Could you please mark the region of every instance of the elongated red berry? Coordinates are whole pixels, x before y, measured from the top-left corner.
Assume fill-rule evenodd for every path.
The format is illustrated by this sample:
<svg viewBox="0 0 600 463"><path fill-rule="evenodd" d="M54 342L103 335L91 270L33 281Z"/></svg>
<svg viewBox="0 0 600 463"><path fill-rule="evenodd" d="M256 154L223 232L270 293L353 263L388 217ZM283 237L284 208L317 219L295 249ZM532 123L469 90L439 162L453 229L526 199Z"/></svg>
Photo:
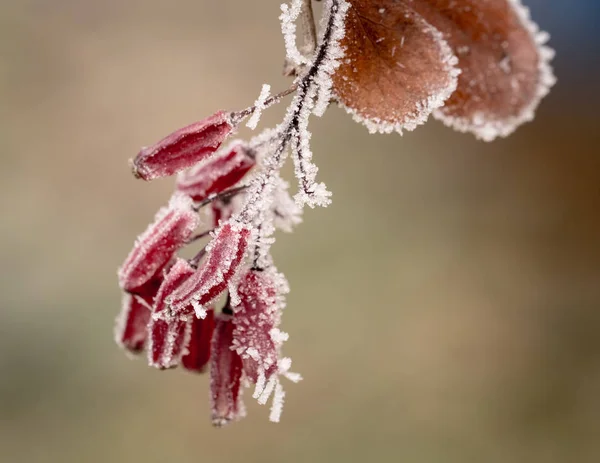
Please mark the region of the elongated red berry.
<svg viewBox="0 0 600 463"><path fill-rule="evenodd" d="M232 307L235 313L234 320L235 328L233 336L233 345L237 353L242 356L246 375L252 382L256 383L261 372L267 380L276 371L282 337L282 333L277 328L280 322L280 312L282 304L279 295L278 285L283 277L271 268L264 270L249 270L241 279L238 287L239 305Z"/></svg>
<svg viewBox="0 0 600 463"><path fill-rule="evenodd" d="M115 338L118 345L127 350L133 353L138 353L144 350L147 339L147 325L150 318L151 308L154 300L162 281L162 276L160 275L153 278L140 287L136 289L136 293L124 293L122 300L122 306L121 311L116 320L115 331Z"/></svg>
<svg viewBox="0 0 600 463"><path fill-rule="evenodd" d="M228 284L235 275L247 251L251 232L248 227L237 223L227 222L217 232L213 240L207 247L207 255L195 273L176 289L166 300L174 313L188 313L190 304L193 306L198 316L202 316L206 310L202 307L216 298L226 289Z"/></svg>
<svg viewBox="0 0 600 463"><path fill-rule="evenodd" d="M191 320L179 317L165 320L163 319L151 320L148 328L150 333L150 346L148 350L149 365L159 369L166 369L173 368L179 365L183 354L185 345L189 339L191 324Z"/></svg>
<svg viewBox="0 0 600 463"><path fill-rule="evenodd" d="M190 196L196 201L202 201L212 194L220 193L232 187L242 179L255 164L253 152L245 142L235 141L225 149L187 171L181 173L178 177L176 186L177 190Z"/></svg>
<svg viewBox="0 0 600 463"><path fill-rule="evenodd" d="M211 417L213 425L220 427L225 425L234 420L240 419L246 414L241 398L240 389L242 374L242 359L232 348L233 325L231 315L221 313L216 318L216 322L212 345L210 380L211 398Z"/></svg>
<svg viewBox="0 0 600 463"><path fill-rule="evenodd" d="M136 354L143 351L146 343L147 335L147 325L150 319L151 309L141 296L134 295L125 292L122 299L122 309L116 321L115 332L115 339L118 345L132 353Z"/></svg>
<svg viewBox="0 0 600 463"><path fill-rule="evenodd" d="M149 365L160 369L173 368L179 364L186 345L190 338L191 328L193 315L185 316L170 316L165 299L195 271L185 259L178 259L166 275L157 293L152 310L152 316L147 327L150 335L148 354Z"/></svg>
<svg viewBox="0 0 600 463"><path fill-rule="evenodd" d="M206 316L203 320L192 315L190 339L187 345L187 353L181 358L181 363L185 369L199 373L203 373L206 369L210 360L212 339L215 326L215 321L214 310L210 309L206 311Z"/></svg>
<svg viewBox="0 0 600 463"><path fill-rule="evenodd" d="M176 193L172 198L167 207L162 208L157 214L153 223L147 228L145 232L136 239L134 247L119 270L118 275L121 288L127 291L133 292L159 273L172 258L176 251L189 239L199 223L198 215L192 208L193 204L191 199L184 195Z"/></svg>
<svg viewBox="0 0 600 463"><path fill-rule="evenodd" d="M135 176L144 180L151 180L157 178L169 176L190 167L208 157L214 153L235 128L230 113L220 111L201 121L189 125L174 132L153 145L142 149L132 162L132 169Z"/></svg>

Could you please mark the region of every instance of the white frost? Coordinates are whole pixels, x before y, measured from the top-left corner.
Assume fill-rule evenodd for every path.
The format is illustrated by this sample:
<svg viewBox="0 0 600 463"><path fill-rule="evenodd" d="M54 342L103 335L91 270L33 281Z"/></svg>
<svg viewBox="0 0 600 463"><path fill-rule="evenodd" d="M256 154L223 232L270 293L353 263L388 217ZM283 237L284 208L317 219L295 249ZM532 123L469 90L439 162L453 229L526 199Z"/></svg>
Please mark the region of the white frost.
<svg viewBox="0 0 600 463"><path fill-rule="evenodd" d="M249 129L255 130L259 122L263 111L266 107L265 103L270 94L271 87L267 84L263 84L260 94L258 98L255 102L255 109L252 115L247 122L246 125Z"/></svg>
<svg viewBox="0 0 600 463"><path fill-rule="evenodd" d="M287 60L297 66L309 63L308 61L300 52L297 47L296 40L296 22L302 10L303 0L292 0L291 5L283 4L281 6L281 10L282 12L279 18L281 22L281 28L284 39Z"/></svg>

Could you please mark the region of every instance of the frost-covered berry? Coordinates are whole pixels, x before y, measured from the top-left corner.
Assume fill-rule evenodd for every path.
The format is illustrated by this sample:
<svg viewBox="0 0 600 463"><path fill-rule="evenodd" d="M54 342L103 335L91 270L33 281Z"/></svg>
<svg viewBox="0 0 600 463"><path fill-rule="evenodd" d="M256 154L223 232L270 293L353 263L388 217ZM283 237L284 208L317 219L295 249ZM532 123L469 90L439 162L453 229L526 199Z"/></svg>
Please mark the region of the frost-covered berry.
<svg viewBox="0 0 600 463"><path fill-rule="evenodd" d="M195 273L189 278L166 299L174 313L189 313L191 303L198 317L203 318L206 310L204 306L212 301L227 289L229 283L235 275L246 254L248 248L251 232L249 227L234 223L227 222L217 231L215 237L207 248L207 254Z"/></svg>
<svg viewBox="0 0 600 463"><path fill-rule="evenodd" d="M190 196L196 201L202 201L211 195L220 193L232 187L242 179L255 164L254 153L247 144L241 141L236 141L221 151L190 169L179 174L176 185L177 190Z"/></svg>
<svg viewBox="0 0 600 463"><path fill-rule="evenodd" d="M178 259L166 274L164 279L156 295L152 309L152 315L147 327L150 335L148 353L148 365L161 369L171 368L178 365L184 352L185 347L189 340L193 315L185 316L172 316L169 311L165 299L188 278L194 273L195 269L185 259Z"/></svg>
<svg viewBox="0 0 600 463"><path fill-rule="evenodd" d="M118 272L119 282L122 289L132 292L143 285L160 272L169 262L177 250L185 244L199 224L198 214L193 209L192 200L187 196L175 193L168 206L161 209L157 214L154 221L136 240L133 248Z"/></svg>
<svg viewBox="0 0 600 463"><path fill-rule="evenodd" d="M151 320L148 327L150 338L150 345L148 351L149 365L159 369L164 369L173 368L179 365L186 344L189 338L190 328L190 321L185 317L177 317L179 318Z"/></svg>
<svg viewBox="0 0 600 463"><path fill-rule="evenodd" d="M192 316L191 329L189 341L187 344L187 353L182 357L181 362L182 366L187 370L199 373L203 373L206 369L210 360L212 339L215 326L215 317L213 308L206 311L206 317L203 319Z"/></svg>
<svg viewBox="0 0 600 463"><path fill-rule="evenodd" d="M255 384L261 371L267 379L277 370L278 352L283 338L277 327L280 321L281 299L278 288L278 280L284 278L272 269L264 270L252 269L241 277L238 289L239 304L233 307L235 328L233 336L233 346L243 359L245 375Z"/></svg>
<svg viewBox="0 0 600 463"><path fill-rule="evenodd" d="M182 128L174 132L153 145L142 149L132 162L132 169L135 176L144 180L151 180L157 178L169 176L190 167L208 157L214 153L235 128L235 124L232 120L232 114L220 111L210 117Z"/></svg>
<svg viewBox="0 0 600 463"><path fill-rule="evenodd" d="M235 351L231 349L234 326L232 322L232 316L226 313L221 313L216 317L216 321L212 344L210 381L211 417L213 425L220 427L245 416L245 409L241 397L242 359Z"/></svg>
<svg viewBox="0 0 600 463"><path fill-rule="evenodd" d="M143 351L147 340L147 325L150 319L151 313L151 309L147 303L142 297L128 293L124 293L122 297L122 306L121 311L116 321L115 332L115 339L118 345L130 352L136 354Z"/></svg>

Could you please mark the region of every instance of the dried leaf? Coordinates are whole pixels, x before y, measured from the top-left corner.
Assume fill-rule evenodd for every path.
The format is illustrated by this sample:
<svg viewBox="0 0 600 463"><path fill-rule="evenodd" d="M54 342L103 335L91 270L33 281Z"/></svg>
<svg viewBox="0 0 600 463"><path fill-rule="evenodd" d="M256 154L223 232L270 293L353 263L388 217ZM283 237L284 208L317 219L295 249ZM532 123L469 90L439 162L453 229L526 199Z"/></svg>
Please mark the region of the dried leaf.
<svg viewBox="0 0 600 463"><path fill-rule="evenodd" d="M339 68L333 76L334 92L341 104L353 114L355 119L365 124L371 132L386 132L410 130L423 123L434 109L441 106L456 88L457 78L456 59L443 36L422 18L410 9L406 2L359 0L348 0L352 5L347 14L345 32L342 44L345 48L345 56Z"/></svg>
<svg viewBox="0 0 600 463"><path fill-rule="evenodd" d="M414 128L416 124L424 121L432 110L437 118L459 131L474 133L478 138L489 140L510 134L518 125L531 119L535 108L555 81L549 63L553 53L543 45L547 38L529 18L528 10L521 5L520 0L406 0L393 2L389 0L348 0L352 5L347 19L345 44L347 57L335 77L334 83L338 99L373 131L388 131ZM457 66L460 71L456 91L449 91L451 86L442 89L444 66L457 63L443 51L449 47L458 60Z"/></svg>

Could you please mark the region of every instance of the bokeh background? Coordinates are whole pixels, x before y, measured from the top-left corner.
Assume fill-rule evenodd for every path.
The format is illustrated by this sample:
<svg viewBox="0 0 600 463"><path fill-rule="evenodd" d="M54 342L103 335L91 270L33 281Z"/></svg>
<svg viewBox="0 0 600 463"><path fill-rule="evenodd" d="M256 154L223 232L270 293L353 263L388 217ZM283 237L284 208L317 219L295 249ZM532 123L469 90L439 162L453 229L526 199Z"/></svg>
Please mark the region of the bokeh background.
<svg viewBox="0 0 600 463"><path fill-rule="evenodd" d="M280 425L267 423L268 410L248 400L249 417L234 426L215 431L208 422L207 378L175 371L162 374L126 357L113 343L113 320L121 305L115 270L172 188L171 180L146 184L132 179L126 159L175 128L224 108L241 108L254 101L263 82L284 89L277 0L198 0L0 0L0 388L0 459L1 463L102 462L410 462L421 463L472 462L583 463L600 461L600 130L599 126L600 36L595 28L600 8L596 0L528 0L537 22L552 33L559 84L538 110L537 118L508 139L485 145L433 122L408 135L371 136L337 108L313 123L313 146L321 177L334 193L334 204L326 210L309 210L295 234L281 236L274 250L279 265L293 286L282 327L292 335L284 349L306 380L287 387L287 402ZM282 107L263 115L263 127L278 122Z"/></svg>

